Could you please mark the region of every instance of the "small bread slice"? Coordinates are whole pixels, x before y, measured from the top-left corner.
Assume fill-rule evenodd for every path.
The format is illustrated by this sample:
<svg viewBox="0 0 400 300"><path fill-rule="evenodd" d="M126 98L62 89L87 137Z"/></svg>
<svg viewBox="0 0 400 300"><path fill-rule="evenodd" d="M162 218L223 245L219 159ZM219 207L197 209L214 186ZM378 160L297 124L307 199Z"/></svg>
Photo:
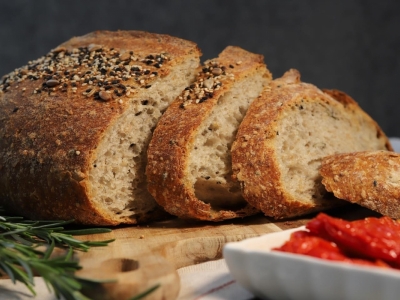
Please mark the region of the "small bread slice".
<svg viewBox="0 0 400 300"><path fill-rule="evenodd" d="M179 217L215 221L219 221L253 214L257 211L242 198L238 183L232 181L230 148L239 125L246 112L249 105L260 93L265 85L270 81L271 75L264 64L262 55L253 54L238 47L228 46L216 59L208 60L200 71L194 84L188 87L182 94L168 109L160 120L154 132L148 151L148 163L146 171L149 191L160 205L168 212Z"/></svg>
<svg viewBox="0 0 400 300"><path fill-rule="evenodd" d="M322 182L328 192L332 192L336 197L362 206L378 212L383 215L396 219L400 218L400 154L394 152L384 151L364 151L362 152L344 153L332 155L325 157L322 161L320 171L322 178Z"/></svg>
<svg viewBox="0 0 400 300"><path fill-rule="evenodd" d="M168 106L194 79L200 63L200 51L195 43L166 35L137 31L97 31L84 36L72 38L44 56L5 76L0 83L0 126L0 205L21 215L34 219L74 219L78 223L104 225L134 224L154 219L163 211L148 192L145 179L146 150L153 130L162 114Z"/></svg>
<svg viewBox="0 0 400 300"><path fill-rule="evenodd" d="M326 209L341 204L340 200L329 199L318 172L323 157L335 153L368 150L391 150L389 140L375 122L347 95L338 91L322 91L313 85L300 82L300 72L291 69L281 78L274 80L252 104L239 128L236 140L232 147L232 160L234 176L242 185L244 198L252 205L260 209L268 216L276 218L288 218Z"/></svg>

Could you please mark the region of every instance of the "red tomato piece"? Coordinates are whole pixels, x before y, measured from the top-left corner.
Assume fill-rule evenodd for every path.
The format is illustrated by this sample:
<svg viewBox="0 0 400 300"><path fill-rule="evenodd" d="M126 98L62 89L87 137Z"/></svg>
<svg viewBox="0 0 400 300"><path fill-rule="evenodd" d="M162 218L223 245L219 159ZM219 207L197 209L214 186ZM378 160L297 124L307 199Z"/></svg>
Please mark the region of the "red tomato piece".
<svg viewBox="0 0 400 300"><path fill-rule="evenodd" d="M388 265L380 261L370 261L362 259L349 258L339 249L335 243L326 240L320 237L316 236L309 232L305 231L298 231L291 234L290 240L280 247L273 250L298 254L306 255L333 261L340 261L348 263L354 263L356 264L372 266L389 267Z"/></svg>
<svg viewBox="0 0 400 300"><path fill-rule="evenodd" d="M351 222L336 218L331 217L321 212L317 217L310 221L305 227L312 233L335 243L341 248L351 253L364 257L376 260L382 260L390 264L400 267L400 224L388 217L374 218L368 218Z"/></svg>

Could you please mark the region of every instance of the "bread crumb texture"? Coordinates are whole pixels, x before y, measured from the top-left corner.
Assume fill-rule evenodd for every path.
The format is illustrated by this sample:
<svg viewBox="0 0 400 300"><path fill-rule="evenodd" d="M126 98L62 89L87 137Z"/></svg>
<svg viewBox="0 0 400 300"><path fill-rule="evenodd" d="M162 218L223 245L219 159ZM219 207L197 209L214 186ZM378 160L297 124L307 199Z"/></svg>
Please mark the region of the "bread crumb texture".
<svg viewBox="0 0 400 300"><path fill-rule="evenodd" d="M194 43L169 36L136 31L99 31L80 37L73 38L51 51L45 56L33 61L3 77L0 83L0 171L0 199L6 207L32 218L63 219L74 219L78 222L89 224L106 224L135 223L150 219L160 211L156 203L147 191L144 174L147 146L156 123L171 101L177 97L181 91L193 81L199 62L200 51Z"/></svg>
<svg viewBox="0 0 400 300"><path fill-rule="evenodd" d="M287 218L325 209L342 204L342 202L334 199L326 191L322 184L319 170L322 158L335 153L369 150L392 150L389 141L377 124L347 95L338 91L322 91L313 85L301 82L299 72L291 69L282 77L271 82L256 101L252 103L239 129L237 137L232 149L232 155L234 175L243 187L244 196L249 203L262 210L266 215L277 218Z"/></svg>
<svg viewBox="0 0 400 300"><path fill-rule="evenodd" d="M159 203L169 212L180 217L216 221L249 215L258 211L251 207L242 197L239 184L232 180L232 173L230 149L239 126L251 102L259 95L263 88L271 80L271 75L264 64L262 56L248 52L240 48L231 46L222 51L218 58L206 61L198 74L195 82L187 88L169 108L161 119L154 133L149 150L149 163L147 169L147 173L149 180L149 190Z"/></svg>

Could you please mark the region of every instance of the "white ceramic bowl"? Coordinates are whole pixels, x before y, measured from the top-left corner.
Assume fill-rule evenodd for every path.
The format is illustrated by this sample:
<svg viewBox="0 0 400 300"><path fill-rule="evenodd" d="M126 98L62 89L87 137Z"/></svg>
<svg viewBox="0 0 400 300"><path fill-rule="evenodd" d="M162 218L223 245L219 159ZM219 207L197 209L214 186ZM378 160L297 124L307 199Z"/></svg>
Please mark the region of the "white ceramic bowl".
<svg viewBox="0 0 400 300"><path fill-rule="evenodd" d="M305 299L327 300L331 299L338 300L396 300L400 299L400 271L375 267L369 267L337 262L333 262L311 257L275 251L271 251L272 248L280 246L289 239L290 233L297 230L304 229L304 226L295 229L264 235L259 237L247 239L239 242L229 243L223 248L223 254L231 274L238 283L255 295L263 299L276 300L294 299L299 300Z"/></svg>

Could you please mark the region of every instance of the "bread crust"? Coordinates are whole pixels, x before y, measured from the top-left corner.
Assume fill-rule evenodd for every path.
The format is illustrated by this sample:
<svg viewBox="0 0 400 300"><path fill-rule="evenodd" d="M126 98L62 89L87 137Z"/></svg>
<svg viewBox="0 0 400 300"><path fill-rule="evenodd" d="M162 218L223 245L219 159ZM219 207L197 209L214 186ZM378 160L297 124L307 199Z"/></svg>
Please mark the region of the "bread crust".
<svg viewBox="0 0 400 300"><path fill-rule="evenodd" d="M265 76L271 77L263 61L263 56L250 53L238 47L229 46L222 52L218 58L211 60L225 67L226 73L231 75L220 79L222 84L219 89L215 90L212 96L205 101L197 103L194 100L191 104L182 97L172 103L160 120L154 132L148 151L148 162L146 172L148 180L148 189L160 205L164 207L166 211L182 218L187 218L212 221L218 221L251 215L258 211L249 205L233 210L228 210L216 208L211 205L200 200L196 197L193 183L188 180L188 167L189 155L200 126L211 113L219 98L229 91L234 81L256 72L266 72ZM200 71L199 78L203 79Z"/></svg>
<svg viewBox="0 0 400 300"><path fill-rule="evenodd" d="M334 193L336 197L362 206L378 212L382 214L396 219L400 219L400 154L386 151L368 151L330 155L323 159L321 164L320 173L323 177L322 182L327 190Z"/></svg>
<svg viewBox="0 0 400 300"><path fill-rule="evenodd" d="M233 175L241 184L243 195L248 202L268 216L276 218L288 218L326 209L340 204L337 200L326 201L317 206L309 202L305 203L296 200L286 189L283 183L282 174L277 156L280 150L275 147L275 139L279 132L279 121L284 117L285 111L289 111L293 108L299 109L302 103L313 101L308 99L318 98L329 106L341 106L339 109L355 111L368 121L373 123L379 135L378 139L382 140L382 146L386 145L387 149L391 149L389 141L376 123L358 107L354 100L348 97L344 97L341 92L324 93L315 86L300 82L300 73L296 70L290 70L281 78L275 79L251 105L244 119L239 128L237 136L232 148L232 159ZM329 95L333 93L340 95L336 100Z"/></svg>
<svg viewBox="0 0 400 300"><path fill-rule="evenodd" d="M63 73L56 77L57 68L45 71L57 78L58 84L55 88L51 79L45 75L30 77L29 72L33 72L37 66L22 67L3 78L3 91L0 96L0 202L8 209L33 219L75 219L78 223L90 224L115 225L119 223L110 214L93 203L88 185L88 174L95 157L96 148L107 130L128 108L128 101L140 101L133 95L119 95L118 99L104 100L97 94L97 100L82 95L89 86L78 85L74 92L71 82L73 72L82 76L88 69L83 63L70 68L68 76ZM167 53L168 61L161 66L152 65L148 67L157 70L158 77L165 77L176 64L184 60L189 56L200 55L200 51L194 43L165 35L136 31L98 31L79 37L75 37L61 45L48 54L49 59L53 59L57 65L57 56L60 52L79 57L80 48L96 52L96 48L118 49L119 56L114 59L120 61L123 53L133 51L133 55L143 58L150 54ZM70 75L69 85L62 91L62 85L59 81ZM137 223L141 219L127 217L123 223ZM134 84L133 78L123 81L123 85ZM106 55L114 53L111 49ZM16 80L18 74L22 80ZM47 88L38 93L42 87ZM146 88L144 85L136 88Z"/></svg>

